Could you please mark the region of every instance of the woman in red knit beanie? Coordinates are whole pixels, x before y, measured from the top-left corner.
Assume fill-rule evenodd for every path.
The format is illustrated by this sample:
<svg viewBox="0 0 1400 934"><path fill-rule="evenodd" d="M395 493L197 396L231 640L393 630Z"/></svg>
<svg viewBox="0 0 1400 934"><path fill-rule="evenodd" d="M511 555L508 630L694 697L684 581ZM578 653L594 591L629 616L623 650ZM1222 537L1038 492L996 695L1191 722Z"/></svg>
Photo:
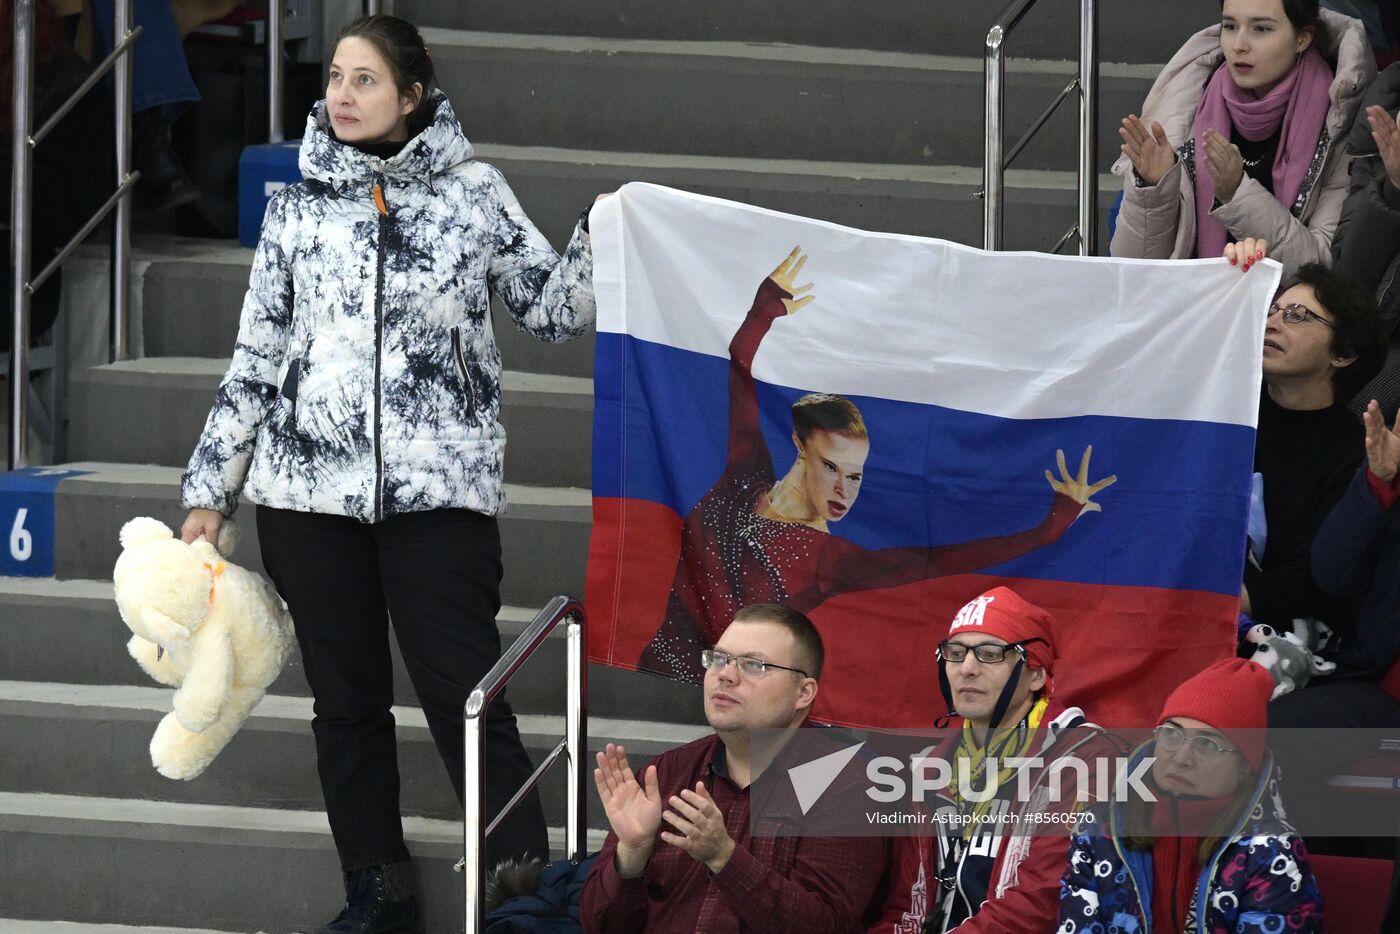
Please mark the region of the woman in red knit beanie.
<svg viewBox="0 0 1400 934"><path fill-rule="evenodd" d="M1144 931L1199 934L1287 931L1292 934L1322 931L1322 903L1303 843L1284 815L1273 761L1264 744L1267 705L1275 683L1267 671L1253 661L1233 658L1215 663L1177 688L1164 704L1153 739L1135 751L1127 767L1130 772L1147 756L1154 759L1145 783L1156 800L1143 800L1130 792L1125 800L1115 800L1074 836L1063 881L1058 934L1130 928L1122 920L1135 917Z"/></svg>

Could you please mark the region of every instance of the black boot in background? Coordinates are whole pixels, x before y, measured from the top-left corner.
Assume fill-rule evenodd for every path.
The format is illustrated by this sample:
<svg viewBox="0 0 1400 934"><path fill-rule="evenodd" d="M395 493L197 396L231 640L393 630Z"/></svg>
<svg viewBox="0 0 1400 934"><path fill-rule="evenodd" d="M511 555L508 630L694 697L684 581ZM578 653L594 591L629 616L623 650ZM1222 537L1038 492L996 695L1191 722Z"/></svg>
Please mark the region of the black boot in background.
<svg viewBox="0 0 1400 934"><path fill-rule="evenodd" d="M172 148L170 128L162 119L159 108L148 108L134 114L132 122L132 152L134 167L142 174L135 186L136 209L144 214L156 213L198 200L202 194L188 175Z"/></svg>
<svg viewBox="0 0 1400 934"><path fill-rule="evenodd" d="M414 887L413 863L404 861L352 871L345 874L347 901L339 914L328 924L315 930L314 934L419 934L421 930Z"/></svg>

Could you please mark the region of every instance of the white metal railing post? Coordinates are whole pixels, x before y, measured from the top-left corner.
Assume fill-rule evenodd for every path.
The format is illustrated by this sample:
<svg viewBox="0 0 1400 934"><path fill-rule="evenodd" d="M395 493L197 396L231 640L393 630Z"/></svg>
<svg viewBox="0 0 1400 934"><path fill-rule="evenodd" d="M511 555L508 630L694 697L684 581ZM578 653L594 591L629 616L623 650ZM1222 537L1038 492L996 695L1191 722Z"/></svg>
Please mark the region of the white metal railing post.
<svg viewBox="0 0 1400 934"><path fill-rule="evenodd" d="M9 440L8 465L11 470L29 465L27 394L29 379L30 294L28 287L31 262L30 244L32 156L30 137L32 120L31 99L33 72L35 0L14 0L14 65L12 93L12 199L10 220L12 293L11 348L9 374Z"/></svg>
<svg viewBox="0 0 1400 934"><path fill-rule="evenodd" d="M114 362L131 359L130 291L132 198L125 194L116 201L112 241L111 312L111 355ZM131 116L134 61L129 47L113 64L115 96L115 143L116 180L119 193L131 173ZM133 19L131 0L116 0L114 8L114 50L131 38ZM56 348L62 354L65 348Z"/></svg>
<svg viewBox="0 0 1400 934"><path fill-rule="evenodd" d="M1097 146L1098 142L1098 90L1097 73L1098 51L1098 9L1095 0L1081 0L1081 16L1079 70L1080 108L1079 112L1078 207L1078 225L1081 255L1090 256L1097 254L1098 229L1097 220L1098 172Z"/></svg>
<svg viewBox="0 0 1400 934"><path fill-rule="evenodd" d="M464 847L463 868L465 895L465 934L476 934L480 931L482 919L481 904L485 881L484 851L486 839L486 820L483 807L485 789L484 760L484 714L485 700L479 686L468 699L464 724L464 776Z"/></svg>
<svg viewBox="0 0 1400 934"><path fill-rule="evenodd" d="M285 0L269 0L268 5L266 36L268 79L268 141L272 143L283 142L285 138L282 113L284 68L283 57L283 27L285 12Z"/></svg>
<svg viewBox="0 0 1400 934"><path fill-rule="evenodd" d="M29 337L32 295L59 270L63 262L112 211L116 210L112 243L111 302L111 357L118 360L129 358L130 236L131 205L130 192L140 173L131 170L131 129L132 49L142 29L132 27L131 0L115 0L114 9L114 42L112 51L38 129L34 129L33 88L34 72L35 0L16 0L14 7L14 62L12 106L12 198L10 222L12 241L11 335L13 342L9 379L10 440L8 466L12 469L29 465L31 458L28 442ZM33 273L33 256L30 242L33 206L33 161L37 147L110 69L114 69L114 103L116 190L37 274ZM54 347L55 356L66 353L65 347Z"/></svg>
<svg viewBox="0 0 1400 934"><path fill-rule="evenodd" d="M567 859L582 859L587 845L586 799L588 771L585 761L587 744L586 711L587 664L586 655L586 619L582 603L565 596L556 596L546 605L472 691L464 705L464 792L463 858L465 934L479 934L482 927L482 899L486 883L485 846L487 838L533 789L561 755L565 756L568 782L565 842ZM565 735L488 825L483 811L485 796L485 743L484 720L486 708L511 678L561 623L566 626L567 687Z"/></svg>
<svg viewBox="0 0 1400 934"><path fill-rule="evenodd" d="M1004 143L1003 124L1005 61L1004 45L1005 33L999 22L987 35L985 46L984 190L983 195L984 229L984 250L998 250L1001 244L1004 178Z"/></svg>
<svg viewBox="0 0 1400 934"><path fill-rule="evenodd" d="M1004 146L1006 38L1037 0L1015 0L1003 11L987 35L984 52L985 92L984 187L977 193L984 198L984 249L994 250L1002 248L1006 169L1072 92L1079 92L1077 186L1077 220L1050 252L1057 252L1070 238L1078 236L1080 254L1093 255L1097 245L1097 110L1098 18L1095 0L1080 0L1080 48L1077 74L1033 123L1007 156Z"/></svg>
<svg viewBox="0 0 1400 934"><path fill-rule="evenodd" d="M1001 249L1004 205L1004 177L1006 161L1004 157L1004 126L1006 38L1014 27L1034 4L1036 0L1016 0L1004 10L987 34L984 47L985 97L984 142L984 183L982 191L984 202L984 250Z"/></svg>
<svg viewBox="0 0 1400 934"><path fill-rule="evenodd" d="M586 810L583 805L588 792L587 785L590 775L587 760L587 666L585 636L585 628L580 616L572 616L566 624L568 681L566 703L566 723L565 738L567 749L566 769L569 792L567 800L565 853L570 860L582 860L587 848Z"/></svg>

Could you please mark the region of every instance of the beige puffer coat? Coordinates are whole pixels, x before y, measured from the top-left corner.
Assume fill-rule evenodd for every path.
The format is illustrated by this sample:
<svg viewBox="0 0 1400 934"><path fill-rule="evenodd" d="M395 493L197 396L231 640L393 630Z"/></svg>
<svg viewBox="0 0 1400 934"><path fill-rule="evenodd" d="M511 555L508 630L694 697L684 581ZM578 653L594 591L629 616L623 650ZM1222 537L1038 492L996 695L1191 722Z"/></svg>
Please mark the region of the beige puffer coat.
<svg viewBox="0 0 1400 934"><path fill-rule="evenodd" d="M1270 245L1270 256L1283 264L1285 283L1299 266L1309 262L1331 263L1330 243L1347 194L1349 157L1343 144L1363 92L1376 74L1375 63L1361 22L1323 9L1321 15L1332 36L1320 49L1334 66L1335 76L1329 90L1331 104L1319 146L1297 204L1285 208L1263 185L1246 175L1233 198L1212 213L1236 238L1264 238ZM1164 68L1146 98L1140 115L1148 126L1157 120L1178 152L1177 164L1154 186L1139 186L1126 154L1117 160L1111 170L1124 179L1124 196L1110 250L1113 256L1166 259L1193 257L1196 239L1195 190L1186 162L1192 146L1194 117L1207 82L1225 59L1219 45L1220 25L1216 24L1192 36Z"/></svg>

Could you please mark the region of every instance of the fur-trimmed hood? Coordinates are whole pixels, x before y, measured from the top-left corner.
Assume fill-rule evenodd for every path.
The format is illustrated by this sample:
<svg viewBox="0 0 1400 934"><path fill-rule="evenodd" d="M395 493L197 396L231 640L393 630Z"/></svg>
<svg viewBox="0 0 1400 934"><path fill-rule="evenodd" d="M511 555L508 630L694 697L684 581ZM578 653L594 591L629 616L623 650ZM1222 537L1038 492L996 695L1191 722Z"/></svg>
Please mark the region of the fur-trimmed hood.
<svg viewBox="0 0 1400 934"><path fill-rule="evenodd" d="M501 361L490 313L492 293L499 297L516 326L546 341L568 340L586 331L594 319L589 235L577 227L562 261L527 217L498 169L476 160L447 99L435 92L433 119L396 154L385 160L335 140L327 127L324 101L311 112L299 159L306 180L278 191L269 203L253 265L234 355L182 484L183 504L233 513L240 495L269 507L379 521L398 514L454 507L496 516L505 506L502 472L505 432L500 423Z"/></svg>
<svg viewBox="0 0 1400 934"><path fill-rule="evenodd" d="M340 190L365 185L377 174L396 180L419 179L429 182L434 175L444 174L473 158L474 148L467 139L448 99L440 90L434 90L429 97L432 115L427 125L406 143L401 151L389 159L381 159L335 138L329 122L327 103L324 99L316 103L308 116L298 161L299 168L304 178L317 180Z"/></svg>

